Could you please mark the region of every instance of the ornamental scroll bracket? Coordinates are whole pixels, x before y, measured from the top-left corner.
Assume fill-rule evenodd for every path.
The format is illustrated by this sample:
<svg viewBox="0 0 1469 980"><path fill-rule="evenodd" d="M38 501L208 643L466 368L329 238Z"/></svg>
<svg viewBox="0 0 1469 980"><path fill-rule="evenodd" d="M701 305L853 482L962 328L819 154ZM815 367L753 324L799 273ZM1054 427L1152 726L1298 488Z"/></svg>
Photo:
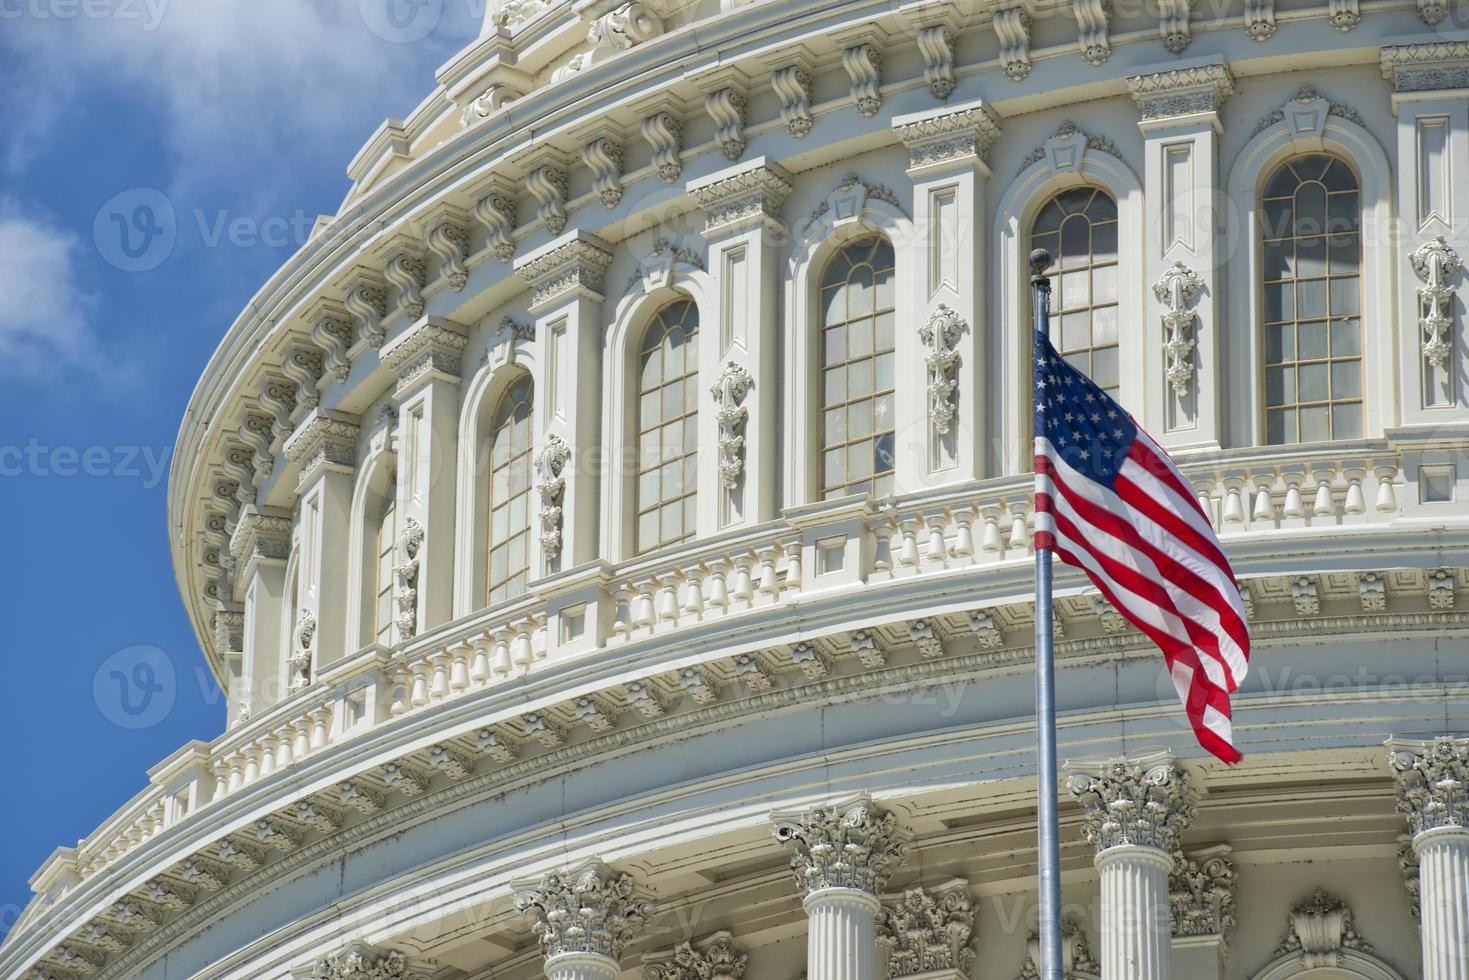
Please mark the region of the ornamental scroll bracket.
<svg viewBox="0 0 1469 980"><path fill-rule="evenodd" d="M1439 236L1418 247L1409 257L1414 273L1423 284L1417 291L1420 302L1423 358L1433 367L1442 370L1447 368L1453 346L1450 329L1452 325L1452 312L1455 289L1447 285L1448 278L1461 269L1462 263L1458 253Z"/></svg>
<svg viewBox="0 0 1469 980"><path fill-rule="evenodd" d="M571 455L570 446L559 436L553 433L548 436L545 447L537 457L535 464L539 478L538 487L541 501L540 516L540 540L547 562L555 561L560 554L562 545L563 511L562 503L565 489L565 466Z"/></svg>
<svg viewBox="0 0 1469 980"><path fill-rule="evenodd" d="M941 436L949 434L957 411L955 397L958 381L955 375L960 356L955 346L966 324L956 311L941 303L919 329L919 338L925 348L925 362L927 369L927 390L930 420L936 433Z"/></svg>
<svg viewBox="0 0 1469 980"><path fill-rule="evenodd" d="M753 379L746 369L735 361L729 361L711 390L717 409L716 419L719 425L718 449L719 455L718 463L721 483L726 490L732 491L738 487L744 478L744 428L749 414L744 402L753 385Z"/></svg>
<svg viewBox="0 0 1469 980"><path fill-rule="evenodd" d="M1153 286L1153 292L1158 301L1166 306L1162 319L1165 330L1165 351L1167 358L1166 379L1179 398L1187 396L1192 387L1194 372L1193 353L1197 345L1192 332L1198 315L1190 305L1202 294L1204 280L1180 261L1176 261Z"/></svg>

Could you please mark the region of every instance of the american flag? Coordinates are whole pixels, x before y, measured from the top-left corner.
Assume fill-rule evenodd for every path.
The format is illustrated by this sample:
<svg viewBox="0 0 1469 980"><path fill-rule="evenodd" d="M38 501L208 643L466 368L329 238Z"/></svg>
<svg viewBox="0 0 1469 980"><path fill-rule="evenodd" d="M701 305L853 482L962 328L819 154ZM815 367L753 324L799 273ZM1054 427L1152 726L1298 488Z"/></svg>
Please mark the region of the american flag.
<svg viewBox="0 0 1469 980"><path fill-rule="evenodd" d="M1160 648L1191 725L1201 746L1228 764L1238 763L1242 754L1233 746L1229 697L1248 670L1249 637L1241 599L1232 570L1189 482L1166 454L1111 397L1059 355L1042 333L1035 333L1036 438L1035 445L1037 546L1051 549L1065 563L1082 569L1117 610Z"/></svg>

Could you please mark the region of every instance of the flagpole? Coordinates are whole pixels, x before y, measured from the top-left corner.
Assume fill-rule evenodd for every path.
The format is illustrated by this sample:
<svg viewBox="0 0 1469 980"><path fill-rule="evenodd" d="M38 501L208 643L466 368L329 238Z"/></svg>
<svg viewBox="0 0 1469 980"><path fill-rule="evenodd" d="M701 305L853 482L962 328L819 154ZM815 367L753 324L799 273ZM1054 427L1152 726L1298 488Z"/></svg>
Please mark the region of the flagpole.
<svg viewBox="0 0 1469 980"><path fill-rule="evenodd" d="M1041 958L1041 980L1063 980L1062 943L1060 912L1059 839L1057 804L1057 764L1053 646L1052 565L1050 548L1035 547L1035 580L1038 824L1039 925ZM1035 249L1028 258L1032 274L1034 328L1042 336L1049 336L1051 281L1044 273L1053 260L1045 249ZM1034 431L1038 441L1043 429L1039 395L1034 385L1038 373L1035 356L1031 357L1035 413Z"/></svg>

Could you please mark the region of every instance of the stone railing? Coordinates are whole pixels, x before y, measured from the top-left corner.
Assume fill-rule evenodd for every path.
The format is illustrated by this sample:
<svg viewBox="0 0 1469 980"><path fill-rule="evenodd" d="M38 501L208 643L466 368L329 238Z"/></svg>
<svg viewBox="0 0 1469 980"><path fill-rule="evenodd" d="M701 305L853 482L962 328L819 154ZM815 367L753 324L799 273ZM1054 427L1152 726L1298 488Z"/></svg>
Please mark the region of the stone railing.
<svg viewBox="0 0 1469 980"><path fill-rule="evenodd" d="M761 615L860 590L869 602L889 582L970 573L986 566L1020 575L1033 550L1032 484L1027 474L943 488L877 505L864 498L848 498L786 510L785 518L762 526L536 582L529 594L422 634L395 650L373 645L317 670L315 682L198 749L199 763L157 779L84 841L50 881L81 881L182 819L320 751L405 716L428 711L487 687L516 682L549 660L559 662L668 638L701 626L750 623L757 639ZM1246 577L1256 556L1278 558L1300 546L1281 540L1279 531L1390 524L1404 517L1398 488L1405 478L1403 455L1381 441L1310 448L1282 447L1223 453L1182 463L1204 509L1236 554L1237 572ZM697 697L698 677L691 675L684 689Z"/></svg>

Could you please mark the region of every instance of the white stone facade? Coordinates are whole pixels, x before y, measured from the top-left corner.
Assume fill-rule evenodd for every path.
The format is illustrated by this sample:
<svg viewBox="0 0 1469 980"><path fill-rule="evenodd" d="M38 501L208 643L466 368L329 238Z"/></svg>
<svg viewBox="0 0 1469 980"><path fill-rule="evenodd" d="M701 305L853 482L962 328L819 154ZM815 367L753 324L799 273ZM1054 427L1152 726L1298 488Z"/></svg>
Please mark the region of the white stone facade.
<svg viewBox="0 0 1469 980"><path fill-rule="evenodd" d="M1179 460L1233 559L1254 636L1253 674L1234 702L1241 767L1224 769L1196 748L1156 651L1075 575L1060 574L1056 604L1063 851L1069 977L1469 979L1469 458L1469 288L1469 42L1456 7L1427 0L1151 4L783 1L611 4L502 0L410 120L388 122L350 164L351 195L230 328L199 384L179 438L168 516L176 573L208 663L231 693L228 729L151 769L149 787L77 846L59 849L31 879L37 895L0 950L3 977L743 979L1035 978L1028 251L1053 235L1060 339Z"/></svg>

